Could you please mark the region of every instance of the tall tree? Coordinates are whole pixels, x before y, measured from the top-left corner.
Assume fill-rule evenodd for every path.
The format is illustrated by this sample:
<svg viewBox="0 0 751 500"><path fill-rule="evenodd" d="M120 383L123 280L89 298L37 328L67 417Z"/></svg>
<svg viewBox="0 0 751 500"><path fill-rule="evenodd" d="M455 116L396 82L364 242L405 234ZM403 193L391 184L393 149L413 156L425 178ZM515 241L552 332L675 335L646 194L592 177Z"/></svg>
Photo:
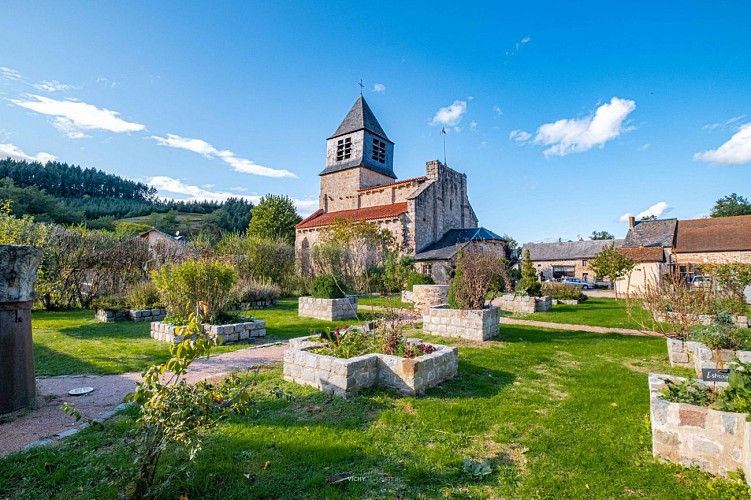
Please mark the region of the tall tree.
<svg viewBox="0 0 751 500"><path fill-rule="evenodd" d="M711 217L722 217L744 215L751 215L751 204L748 199L735 193L733 193L717 200L711 212Z"/></svg>
<svg viewBox="0 0 751 500"><path fill-rule="evenodd" d="M303 219L298 214L292 201L287 195L277 195L269 194L264 197L262 197L258 205L252 208L251 213L251 219L248 228L248 234L254 236L265 238L281 238L290 243L294 243L295 237L295 225Z"/></svg>
<svg viewBox="0 0 751 500"><path fill-rule="evenodd" d="M614 235L606 231L593 231L590 237L589 236L590 240L612 240L614 239Z"/></svg>
<svg viewBox="0 0 751 500"><path fill-rule="evenodd" d="M625 276L633 270L635 262L629 258L622 252L617 249L612 245L605 248L595 255L594 259L590 260L589 264L599 278L607 278L611 281L615 294L616 301L618 298L618 293L616 284L617 280Z"/></svg>

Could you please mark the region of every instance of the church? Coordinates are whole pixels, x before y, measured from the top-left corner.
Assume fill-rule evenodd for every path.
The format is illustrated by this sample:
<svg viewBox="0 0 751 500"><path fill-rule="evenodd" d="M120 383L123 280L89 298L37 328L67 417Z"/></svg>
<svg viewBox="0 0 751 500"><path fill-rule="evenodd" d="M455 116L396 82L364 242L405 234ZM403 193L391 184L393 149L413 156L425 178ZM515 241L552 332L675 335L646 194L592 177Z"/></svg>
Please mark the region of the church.
<svg viewBox="0 0 751 500"><path fill-rule="evenodd" d="M467 176L436 160L427 162L425 175L398 181L393 166L394 144L388 137L361 94L332 136L327 139L326 156L326 167L320 174L319 209L296 226L296 257L303 273L309 273L311 268L311 250L318 241L321 230L338 219L371 222L392 232L400 253L415 256L416 271L431 275L437 283L448 283L452 263L460 249L470 244L483 246L503 257L507 256L507 246L504 239L488 230L478 227L478 220L467 196Z"/></svg>

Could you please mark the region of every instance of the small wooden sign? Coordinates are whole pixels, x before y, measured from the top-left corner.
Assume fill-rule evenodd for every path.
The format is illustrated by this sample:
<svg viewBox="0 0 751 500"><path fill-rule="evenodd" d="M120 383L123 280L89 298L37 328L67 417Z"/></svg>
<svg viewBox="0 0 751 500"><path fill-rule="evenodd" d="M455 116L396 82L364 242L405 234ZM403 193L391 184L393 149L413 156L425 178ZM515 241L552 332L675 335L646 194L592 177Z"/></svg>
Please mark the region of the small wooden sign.
<svg viewBox="0 0 751 500"><path fill-rule="evenodd" d="M702 368L702 380L710 382L727 382L730 373L730 369L720 369Z"/></svg>

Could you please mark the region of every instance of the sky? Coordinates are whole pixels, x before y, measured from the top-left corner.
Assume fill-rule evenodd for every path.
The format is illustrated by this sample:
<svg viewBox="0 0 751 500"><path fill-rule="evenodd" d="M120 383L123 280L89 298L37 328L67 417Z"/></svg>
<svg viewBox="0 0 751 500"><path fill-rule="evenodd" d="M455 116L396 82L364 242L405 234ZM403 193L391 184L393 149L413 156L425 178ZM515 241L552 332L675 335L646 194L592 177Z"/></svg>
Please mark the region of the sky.
<svg viewBox="0 0 751 500"><path fill-rule="evenodd" d="M287 2L48 2L4 1L0 38L0 156L43 161L53 159L105 171L154 185L162 197L181 199L220 199L240 195L256 201L266 193L289 195L303 216L317 209L320 172L325 168L325 143L359 95L362 79L364 96L395 146L394 170L401 180L425 174L425 161L444 158L444 128L447 165L468 175L469 198L482 226L522 242L572 240L603 230L624 238L628 215L686 219L706 217L717 199L733 192L751 198L751 3L723 1L605 2Z"/></svg>

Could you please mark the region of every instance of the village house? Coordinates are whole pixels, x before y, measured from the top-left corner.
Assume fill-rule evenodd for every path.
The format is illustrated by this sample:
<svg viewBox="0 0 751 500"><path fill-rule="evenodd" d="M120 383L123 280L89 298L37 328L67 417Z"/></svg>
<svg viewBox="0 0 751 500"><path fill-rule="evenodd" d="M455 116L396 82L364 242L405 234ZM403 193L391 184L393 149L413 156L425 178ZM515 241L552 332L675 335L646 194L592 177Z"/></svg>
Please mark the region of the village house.
<svg viewBox="0 0 751 500"><path fill-rule="evenodd" d="M368 221L390 231L401 254L413 255L446 247L456 249L458 245L466 244L477 231L479 222L467 196L467 176L436 160L427 162L425 176L398 181L393 168L394 144L388 137L365 100L360 96L332 136L327 139L326 167L320 174L319 209L296 226L296 257L302 273L309 276L314 272L311 259L313 249L319 241L321 230L338 219L350 221ZM457 252L447 251L421 261L418 270L432 276L439 282L447 282L447 269ZM490 246L502 256L506 257L507 245L502 238L487 230L483 230L476 235L479 240L496 242ZM459 237L448 236L452 230L462 230Z"/></svg>
<svg viewBox="0 0 751 500"><path fill-rule="evenodd" d="M588 262L607 246L621 247L624 240L580 240L582 241L545 243L527 243L523 246L520 258L524 259L528 250L539 278L547 280L553 279L558 280L564 277L574 277L594 284L598 279Z"/></svg>
<svg viewBox="0 0 751 500"><path fill-rule="evenodd" d="M630 295L638 295L644 292L648 286L661 284L663 275L670 270L673 262L672 257L672 250L674 243L677 219L650 220L636 221L634 217L629 217L629 229L620 250L636 263L635 267L630 274L616 282L618 292Z"/></svg>

